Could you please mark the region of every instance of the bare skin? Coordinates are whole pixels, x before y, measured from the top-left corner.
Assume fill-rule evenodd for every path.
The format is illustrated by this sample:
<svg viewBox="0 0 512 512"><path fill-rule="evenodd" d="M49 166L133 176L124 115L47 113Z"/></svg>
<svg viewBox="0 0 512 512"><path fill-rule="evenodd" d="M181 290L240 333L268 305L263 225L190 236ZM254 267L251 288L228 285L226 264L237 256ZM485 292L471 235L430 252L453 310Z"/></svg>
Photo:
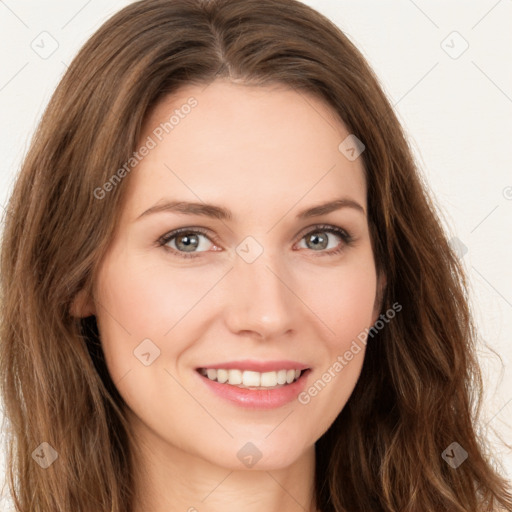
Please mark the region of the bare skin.
<svg viewBox="0 0 512 512"><path fill-rule="evenodd" d="M351 162L337 147L350 134L326 104L315 98L284 87L251 87L218 79L208 86L189 86L163 100L144 123L141 144L192 95L199 103L140 162L123 185L128 187L117 232L95 282L93 301L77 301L76 315L96 315L109 372L129 407L129 420L140 443L136 460L136 512L198 511L293 512L314 511L315 444L345 405L359 377L364 357L364 346L308 404L294 400L281 407L266 410L242 408L212 393L195 369L222 361L246 359L300 361L311 367L307 387L312 386L378 317L377 290L383 283L376 273L367 220L366 185L361 157ZM166 211L142 215L147 209L170 200L210 203L229 209L235 218L230 220ZM303 210L341 197L358 204L305 219L295 217ZM172 230L187 227L198 257L186 258L182 235L160 246L155 242ZM147 338L159 349L159 356L147 367L134 356L134 350ZM253 467L246 467L237 455L250 441L262 454ZM240 244L254 254L261 247L262 253L250 264L236 250ZM349 232L352 242L317 225L327 224ZM249 236L258 244L243 246ZM189 232L202 227L208 234Z"/></svg>

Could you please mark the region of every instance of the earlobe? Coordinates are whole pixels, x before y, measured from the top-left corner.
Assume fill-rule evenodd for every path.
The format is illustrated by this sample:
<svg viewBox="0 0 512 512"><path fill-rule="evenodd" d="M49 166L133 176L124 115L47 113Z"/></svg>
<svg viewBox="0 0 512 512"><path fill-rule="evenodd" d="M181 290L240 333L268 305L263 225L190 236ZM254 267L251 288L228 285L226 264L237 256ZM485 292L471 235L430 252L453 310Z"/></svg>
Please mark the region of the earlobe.
<svg viewBox="0 0 512 512"><path fill-rule="evenodd" d="M85 289L81 289L75 297L71 305L70 310L70 314L75 317L81 318L85 318L96 314L96 310L94 301L92 295Z"/></svg>

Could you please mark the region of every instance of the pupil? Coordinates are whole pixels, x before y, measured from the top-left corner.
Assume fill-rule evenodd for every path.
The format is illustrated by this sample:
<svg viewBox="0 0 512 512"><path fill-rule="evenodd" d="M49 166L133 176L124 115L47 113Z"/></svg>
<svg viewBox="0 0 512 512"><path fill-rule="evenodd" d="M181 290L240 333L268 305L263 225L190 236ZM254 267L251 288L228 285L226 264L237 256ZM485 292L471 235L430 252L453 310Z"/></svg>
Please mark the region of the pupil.
<svg viewBox="0 0 512 512"><path fill-rule="evenodd" d="M191 235L183 235L178 237L178 241L177 246L179 246L179 241L183 241L186 253L187 252L192 252L195 247L196 249L198 245L197 236L195 235L189 236Z"/></svg>
<svg viewBox="0 0 512 512"><path fill-rule="evenodd" d="M321 242L318 244L315 243L314 246L317 247L321 246L321 248L325 248L327 246L326 244L327 240L326 237L322 236L312 235L311 234L310 241L316 240Z"/></svg>

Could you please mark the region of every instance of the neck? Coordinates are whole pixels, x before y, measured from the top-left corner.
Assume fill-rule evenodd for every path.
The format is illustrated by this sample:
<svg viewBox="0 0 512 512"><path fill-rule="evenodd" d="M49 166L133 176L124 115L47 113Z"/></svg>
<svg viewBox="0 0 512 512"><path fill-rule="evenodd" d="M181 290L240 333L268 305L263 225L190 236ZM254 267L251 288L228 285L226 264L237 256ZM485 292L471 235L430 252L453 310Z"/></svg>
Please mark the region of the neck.
<svg viewBox="0 0 512 512"><path fill-rule="evenodd" d="M257 465L249 469L224 467L216 463L215 454L192 454L170 444L145 427L137 431L140 442L134 455L135 502L133 512L205 512L213 510L223 510L223 512L259 512L263 510L270 512L317 512L314 499L315 453L314 445L306 450L289 466L256 470Z"/></svg>

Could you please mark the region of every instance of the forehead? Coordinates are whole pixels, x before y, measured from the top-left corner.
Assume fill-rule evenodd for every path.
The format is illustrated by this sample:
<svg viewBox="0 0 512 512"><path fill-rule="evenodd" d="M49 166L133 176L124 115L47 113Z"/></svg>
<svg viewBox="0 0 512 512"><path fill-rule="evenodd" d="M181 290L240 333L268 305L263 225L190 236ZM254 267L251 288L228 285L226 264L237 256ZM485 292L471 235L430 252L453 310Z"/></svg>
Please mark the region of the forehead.
<svg viewBox="0 0 512 512"><path fill-rule="evenodd" d="M127 200L132 217L161 200L172 198L190 201L203 201L227 205L241 214L254 213L263 208L276 214L297 204L299 210L308 204L345 195L352 197L366 207L366 189L362 159L350 160L339 150L339 144L350 134L330 106L314 96L282 85L261 87L236 84L222 80L218 80L207 86L188 86L165 98L154 108L144 123L139 145L152 146L131 173Z"/></svg>

